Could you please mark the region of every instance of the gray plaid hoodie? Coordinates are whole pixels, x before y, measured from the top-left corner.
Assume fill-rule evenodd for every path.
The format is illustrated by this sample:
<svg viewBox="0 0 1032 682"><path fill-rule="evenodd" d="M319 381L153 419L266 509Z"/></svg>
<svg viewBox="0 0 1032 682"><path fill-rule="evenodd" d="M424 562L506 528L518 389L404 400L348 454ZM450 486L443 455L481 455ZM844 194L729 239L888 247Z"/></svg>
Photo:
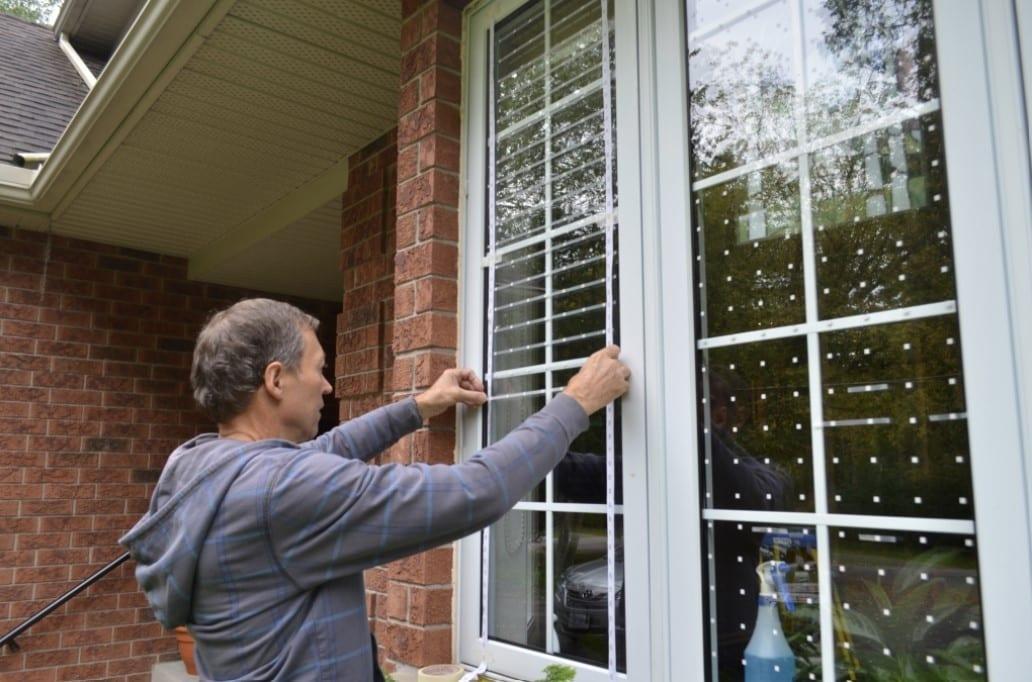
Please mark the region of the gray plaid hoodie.
<svg viewBox="0 0 1032 682"><path fill-rule="evenodd" d="M120 541L137 561L136 576L158 619L166 628L187 624L196 640L200 675L211 680L312 680L368 682L373 670L362 570L460 538L498 520L554 467L589 423L585 412L573 399L561 394L507 436L459 465L370 465L364 462L422 424L414 399L382 407L299 446L282 439L243 443L206 433L183 444L169 457L146 515Z"/></svg>

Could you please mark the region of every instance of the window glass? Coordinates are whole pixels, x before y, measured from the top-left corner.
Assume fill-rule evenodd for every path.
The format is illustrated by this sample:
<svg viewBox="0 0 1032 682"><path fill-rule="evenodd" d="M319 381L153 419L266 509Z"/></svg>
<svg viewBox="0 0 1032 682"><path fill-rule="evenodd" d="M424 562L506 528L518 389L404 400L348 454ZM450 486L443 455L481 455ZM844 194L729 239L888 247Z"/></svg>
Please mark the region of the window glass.
<svg viewBox="0 0 1032 682"><path fill-rule="evenodd" d="M696 299L701 468L708 575L709 663L712 679L963 680L985 678L970 457L965 398L931 0L877 0L857 4L832 0L787 0L747 4L715 0L688 0L692 232ZM808 595L799 609L798 586Z"/></svg>
<svg viewBox="0 0 1032 682"><path fill-rule="evenodd" d="M836 673L839 679L852 680L906 679L911 680L974 680L986 678L979 595L977 561L974 538L968 536L861 529L831 529L831 563L835 613Z"/></svg>
<svg viewBox="0 0 1032 682"><path fill-rule="evenodd" d="M614 341L619 339L616 270L616 204L615 159L606 155L606 138L614 140L612 120L613 83L604 81L604 59L613 60L612 5L606 18L599 0L539 0L528 3L496 24L493 28L487 173L489 187L485 263L486 373L490 398L485 436L488 443L502 437L564 388L584 360L607 343L607 314L611 316ZM493 639L603 667L608 665L608 609L606 495L607 435L615 437L615 480L620 481L619 412L609 435L605 411L599 411L550 476L491 529L488 634ZM622 529L618 512L615 534L617 664L624 670L624 631ZM618 484L615 503L623 504Z"/></svg>

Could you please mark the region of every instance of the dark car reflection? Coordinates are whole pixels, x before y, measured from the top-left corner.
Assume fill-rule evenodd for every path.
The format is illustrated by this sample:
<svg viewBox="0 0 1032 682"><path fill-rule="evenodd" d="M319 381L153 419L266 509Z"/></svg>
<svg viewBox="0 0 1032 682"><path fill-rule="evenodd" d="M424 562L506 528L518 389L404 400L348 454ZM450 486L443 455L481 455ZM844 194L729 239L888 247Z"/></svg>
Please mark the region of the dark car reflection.
<svg viewBox="0 0 1032 682"><path fill-rule="evenodd" d="M598 559L569 566L560 576L557 582L554 598L554 626L558 638L560 652L566 656L585 659L594 663L605 662L607 655L608 619L607 615L608 599L607 560L604 556ZM616 552L614 577L616 610L617 666L621 670L625 670L625 612L624 599L623 548L618 546Z"/></svg>

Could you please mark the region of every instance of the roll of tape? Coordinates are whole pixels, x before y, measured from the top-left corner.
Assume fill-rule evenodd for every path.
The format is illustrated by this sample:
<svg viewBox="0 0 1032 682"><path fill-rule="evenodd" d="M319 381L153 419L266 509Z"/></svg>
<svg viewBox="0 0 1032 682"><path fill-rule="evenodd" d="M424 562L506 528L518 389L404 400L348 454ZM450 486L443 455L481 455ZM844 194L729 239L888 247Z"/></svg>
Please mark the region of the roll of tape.
<svg viewBox="0 0 1032 682"><path fill-rule="evenodd" d="M441 664L424 667L417 672L417 682L459 682L465 671L461 666L449 664Z"/></svg>

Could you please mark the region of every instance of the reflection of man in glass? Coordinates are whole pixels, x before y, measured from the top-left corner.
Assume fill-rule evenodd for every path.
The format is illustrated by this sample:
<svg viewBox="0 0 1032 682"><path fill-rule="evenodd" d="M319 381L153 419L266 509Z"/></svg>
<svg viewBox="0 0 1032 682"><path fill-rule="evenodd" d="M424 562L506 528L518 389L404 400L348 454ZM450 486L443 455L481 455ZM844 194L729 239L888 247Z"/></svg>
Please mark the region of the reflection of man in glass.
<svg viewBox="0 0 1032 682"><path fill-rule="evenodd" d="M791 494L792 482L786 473L753 457L735 436L747 426L749 414L749 390L734 372L724 369L709 371L709 453L713 507L769 511L783 509ZM713 532L715 547L713 569L717 583L716 598L717 632L721 679L741 679L744 675L741 662L755 623L758 591L758 581L755 570L759 562L761 534L751 532L751 523L739 530L736 523L715 523Z"/></svg>
<svg viewBox="0 0 1032 682"><path fill-rule="evenodd" d="M736 433L747 426L749 411L749 390L733 371L717 369L709 373L709 394L710 412L708 426L710 433L711 461L713 484L713 506L717 508L733 508L757 510L772 510L785 509L787 500L791 493L791 480L786 473L751 456L737 440Z"/></svg>

